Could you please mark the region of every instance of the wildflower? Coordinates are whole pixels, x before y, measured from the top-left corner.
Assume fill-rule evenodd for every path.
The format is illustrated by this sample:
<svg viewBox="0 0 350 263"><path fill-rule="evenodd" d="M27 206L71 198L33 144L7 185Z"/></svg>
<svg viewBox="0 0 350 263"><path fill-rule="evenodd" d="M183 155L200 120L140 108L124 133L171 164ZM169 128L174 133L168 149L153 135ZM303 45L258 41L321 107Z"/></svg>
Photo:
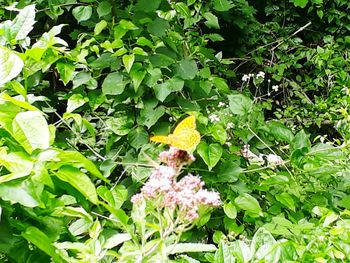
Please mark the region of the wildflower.
<svg viewBox="0 0 350 263"><path fill-rule="evenodd" d="M256 78L260 78L264 79L265 77L265 73L261 71L260 70L256 76Z"/></svg>
<svg viewBox="0 0 350 263"><path fill-rule="evenodd" d="M218 107L225 107L227 105L223 102L219 102Z"/></svg>
<svg viewBox="0 0 350 263"><path fill-rule="evenodd" d="M209 115L209 117L210 121L214 123L215 122L219 122L220 121L220 117L219 119L218 115L214 114L213 114Z"/></svg>
<svg viewBox="0 0 350 263"><path fill-rule="evenodd" d="M228 124L227 122L227 127L228 129L232 129L234 126L235 125L231 122L229 122Z"/></svg>
<svg viewBox="0 0 350 263"><path fill-rule="evenodd" d="M179 169L180 168L184 165L192 163L195 159L195 157L187 152L174 147L170 147L170 149L166 151L160 152L159 157L160 161L175 169Z"/></svg>
<svg viewBox="0 0 350 263"><path fill-rule="evenodd" d="M242 81L245 82L249 81L250 77L248 74L244 74L242 78Z"/></svg>
<svg viewBox="0 0 350 263"><path fill-rule="evenodd" d="M276 93L278 91L279 87L278 85L272 85L272 91L273 89Z"/></svg>

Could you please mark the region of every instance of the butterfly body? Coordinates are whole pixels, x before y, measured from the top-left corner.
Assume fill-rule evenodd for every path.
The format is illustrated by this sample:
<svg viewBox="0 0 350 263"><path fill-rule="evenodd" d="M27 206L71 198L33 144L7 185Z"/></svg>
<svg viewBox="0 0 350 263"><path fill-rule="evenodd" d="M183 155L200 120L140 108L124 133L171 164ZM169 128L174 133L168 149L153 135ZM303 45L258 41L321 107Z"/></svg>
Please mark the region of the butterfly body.
<svg viewBox="0 0 350 263"><path fill-rule="evenodd" d="M154 136L149 139L152 141L170 145L181 150L189 151L194 150L200 141L200 133L196 129L196 121L194 116L189 116L180 122L175 128L173 133L166 136Z"/></svg>

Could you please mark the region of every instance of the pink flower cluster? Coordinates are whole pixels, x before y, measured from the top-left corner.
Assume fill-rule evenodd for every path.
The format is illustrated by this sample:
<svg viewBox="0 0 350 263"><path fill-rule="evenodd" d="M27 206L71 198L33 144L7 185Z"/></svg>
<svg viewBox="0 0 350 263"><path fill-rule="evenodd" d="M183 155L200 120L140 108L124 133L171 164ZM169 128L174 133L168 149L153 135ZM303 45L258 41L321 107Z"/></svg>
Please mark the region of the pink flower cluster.
<svg viewBox="0 0 350 263"><path fill-rule="evenodd" d="M192 221L198 218L198 209L200 205L204 205L212 207L217 207L221 205L220 197L218 193L214 191L209 191L203 188L204 184L199 177L190 174L185 176L178 181L176 180L177 174L177 166L174 167L170 166L160 166L154 170L149 179L142 188L140 193L133 196L131 200L134 204L140 203L144 199L157 203L163 208L168 208L177 212L177 216L186 221ZM170 149L167 155L163 152L161 156L167 156L169 165L169 159L171 164L178 164L182 161L173 159L174 154L174 150Z"/></svg>
<svg viewBox="0 0 350 263"><path fill-rule="evenodd" d="M161 152L159 156L160 161L166 164L168 165L166 166L172 167L176 169L181 169L182 166L188 164L192 163L195 159L194 156L186 151L181 150L174 147L170 147L170 149L166 151Z"/></svg>

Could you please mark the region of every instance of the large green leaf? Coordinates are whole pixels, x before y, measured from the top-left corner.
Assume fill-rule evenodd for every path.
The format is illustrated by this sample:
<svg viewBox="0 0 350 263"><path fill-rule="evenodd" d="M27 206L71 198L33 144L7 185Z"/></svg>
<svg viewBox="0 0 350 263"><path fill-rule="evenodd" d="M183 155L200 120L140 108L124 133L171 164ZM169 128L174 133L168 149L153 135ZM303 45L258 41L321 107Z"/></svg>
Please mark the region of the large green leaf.
<svg viewBox="0 0 350 263"><path fill-rule="evenodd" d="M13 135L16 140L21 144L28 153L32 153L33 150L38 149L47 149L50 145L50 133L48 125L46 121L41 112L37 111L28 111L26 112L22 112L17 114L12 124L13 128Z"/></svg>
<svg viewBox="0 0 350 263"><path fill-rule="evenodd" d="M17 40L22 40L26 38L29 33L33 28L33 26L35 22L35 5L28 5L22 9L13 21L11 27L11 38Z"/></svg>
<svg viewBox="0 0 350 263"><path fill-rule="evenodd" d="M253 258L257 261L264 262L268 262L275 263L279 262L280 256L280 248L277 243L275 239L273 237L268 231L263 228L259 228L259 229L255 234L252 240L251 246L251 250L253 253Z"/></svg>
<svg viewBox="0 0 350 263"><path fill-rule="evenodd" d="M249 98L245 96L242 94L233 94L235 95L230 95L228 96L229 100L229 104L231 112L238 115L243 115L248 114L251 110L253 105L253 101Z"/></svg>
<svg viewBox="0 0 350 263"><path fill-rule="evenodd" d="M178 76L185 80L193 79L196 75L198 73L198 69L197 65L195 61L190 59L185 59L181 60L177 67L176 72L177 76Z"/></svg>
<svg viewBox="0 0 350 263"><path fill-rule="evenodd" d="M202 142L198 145L197 150L198 153L207 165L210 171L217 163L218 163L222 155L223 150L220 144L214 143L209 145L204 142Z"/></svg>
<svg viewBox="0 0 350 263"><path fill-rule="evenodd" d="M113 73L108 74L102 84L102 88L103 94L108 95L117 95L122 94L125 88L125 84L126 84L123 80L123 76L121 73L117 72L113 72Z"/></svg>
<svg viewBox="0 0 350 263"><path fill-rule="evenodd" d="M68 165L64 165L55 173L58 178L63 181L68 183L74 187L89 200L93 203L96 204L98 203L98 199L96 189L94 185L91 181L89 177L83 173L77 168Z"/></svg>
<svg viewBox="0 0 350 263"><path fill-rule="evenodd" d="M213 1L214 7L214 9L217 11L222 12L230 10L234 5L232 2L233 1L227 0L215 0Z"/></svg>
<svg viewBox="0 0 350 263"><path fill-rule="evenodd" d="M15 54L15 52L10 50L3 47L0 47L0 86L4 85L7 82L18 76L22 70L22 69L24 65L23 61Z"/></svg>
<svg viewBox="0 0 350 263"><path fill-rule="evenodd" d="M149 136L146 130L142 127L137 127L137 128L132 130L128 135L128 141L133 148L138 149L148 143L149 137Z"/></svg>
<svg viewBox="0 0 350 263"><path fill-rule="evenodd" d="M243 193L235 199L235 203L239 208L248 212L253 215L262 215L262 211L258 201L252 196L246 193Z"/></svg>
<svg viewBox="0 0 350 263"><path fill-rule="evenodd" d="M56 249L53 245L53 240L52 240L43 232L37 228L33 226L30 226L26 228L24 232L22 232L22 236L41 250L43 251L51 257L54 261L56 263L64 262L65 261L61 260L59 254L57 254Z"/></svg>
<svg viewBox="0 0 350 263"><path fill-rule="evenodd" d="M85 21L89 19L91 17L92 13L92 7L90 6L77 6L79 7L75 7L72 11L73 16L77 19L78 22Z"/></svg>

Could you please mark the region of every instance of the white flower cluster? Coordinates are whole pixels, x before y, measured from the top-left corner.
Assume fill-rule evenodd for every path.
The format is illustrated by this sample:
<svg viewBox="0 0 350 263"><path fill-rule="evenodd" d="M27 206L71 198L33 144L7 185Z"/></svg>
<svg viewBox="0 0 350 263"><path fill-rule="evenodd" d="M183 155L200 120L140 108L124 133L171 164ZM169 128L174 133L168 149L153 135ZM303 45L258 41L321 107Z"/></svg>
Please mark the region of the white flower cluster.
<svg viewBox="0 0 350 263"><path fill-rule="evenodd" d="M219 122L220 121L220 117L219 119L218 115L214 114L213 114L209 115L209 117L210 121L214 123L215 122Z"/></svg>

